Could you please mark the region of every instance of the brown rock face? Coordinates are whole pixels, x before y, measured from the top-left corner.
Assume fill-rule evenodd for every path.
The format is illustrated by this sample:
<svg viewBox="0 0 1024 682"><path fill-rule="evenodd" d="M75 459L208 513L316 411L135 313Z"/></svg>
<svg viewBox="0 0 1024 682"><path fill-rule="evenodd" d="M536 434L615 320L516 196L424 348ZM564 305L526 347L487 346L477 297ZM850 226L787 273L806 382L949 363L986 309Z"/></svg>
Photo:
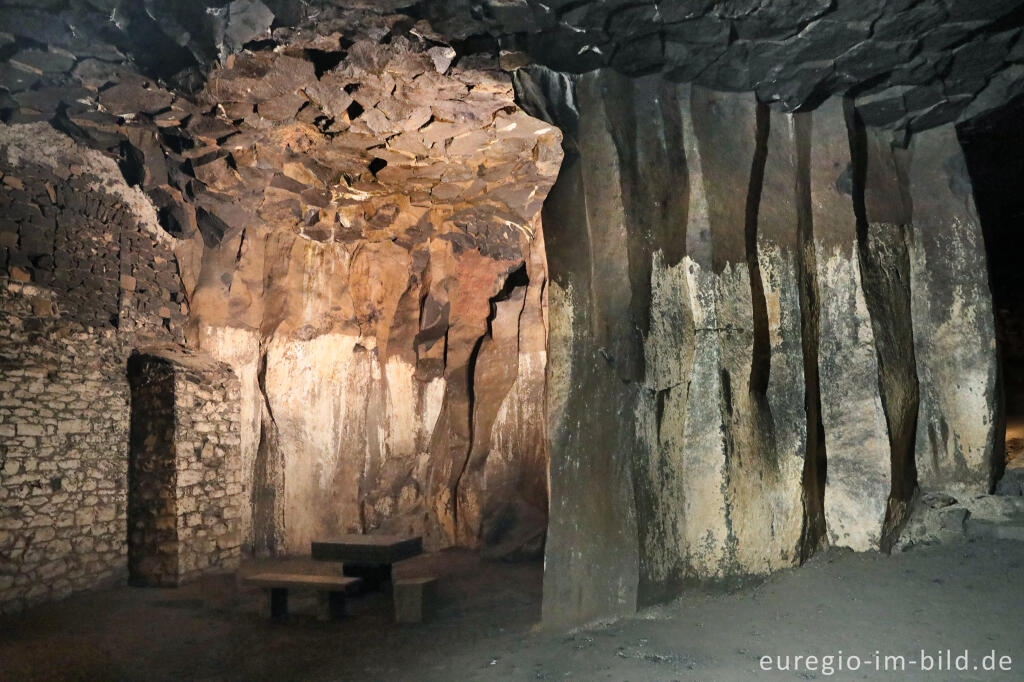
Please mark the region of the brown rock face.
<svg viewBox="0 0 1024 682"><path fill-rule="evenodd" d="M183 166L198 233L180 247L181 263L198 263L184 278L196 282L192 297L192 340L234 368L243 379L243 470L251 472L250 542L258 550L304 551L314 537L349 531L423 532L430 546L500 544L542 533L547 509L543 418L546 266L540 241L539 209L561 161L560 132L516 108L509 79L481 62L452 68L446 60L403 37L384 45L358 41L332 69L321 73L302 42L272 53L240 53L211 75L197 114L184 129L191 142Z"/></svg>

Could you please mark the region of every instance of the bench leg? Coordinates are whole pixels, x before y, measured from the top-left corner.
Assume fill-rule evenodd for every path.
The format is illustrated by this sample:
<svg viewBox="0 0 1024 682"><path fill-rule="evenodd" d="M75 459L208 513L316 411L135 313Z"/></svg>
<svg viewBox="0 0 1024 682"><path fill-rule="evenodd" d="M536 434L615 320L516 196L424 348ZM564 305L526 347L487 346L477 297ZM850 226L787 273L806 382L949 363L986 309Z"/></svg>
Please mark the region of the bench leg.
<svg viewBox="0 0 1024 682"><path fill-rule="evenodd" d="M396 584L393 588L393 604L396 623L420 623L423 619L423 591L421 585L408 585Z"/></svg>
<svg viewBox="0 0 1024 682"><path fill-rule="evenodd" d="M318 620L327 621L343 618L346 612L346 607L345 594L342 592L332 591L328 592L322 591L318 593Z"/></svg>
<svg viewBox="0 0 1024 682"><path fill-rule="evenodd" d="M355 564L345 563L343 567L343 575L351 577L358 577L363 579L363 584L365 591L385 591L390 585L392 581L392 566L389 564Z"/></svg>
<svg viewBox="0 0 1024 682"><path fill-rule="evenodd" d="M268 597L267 604L268 602L269 616L272 620L280 620L286 618L288 614L288 592L286 588L267 588L265 591Z"/></svg>

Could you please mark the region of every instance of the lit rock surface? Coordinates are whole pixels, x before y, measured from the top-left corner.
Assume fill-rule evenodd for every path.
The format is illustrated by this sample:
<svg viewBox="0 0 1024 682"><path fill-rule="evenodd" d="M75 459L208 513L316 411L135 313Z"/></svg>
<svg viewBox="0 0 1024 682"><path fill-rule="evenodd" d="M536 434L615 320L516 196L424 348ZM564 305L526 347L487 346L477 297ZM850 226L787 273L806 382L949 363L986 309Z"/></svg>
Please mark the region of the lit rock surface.
<svg viewBox="0 0 1024 682"><path fill-rule="evenodd" d="M241 0L200 20L153 6L118 8L112 16L126 43L78 42L64 31L89 11L74 7L47 26L31 8L7 16L15 33L61 48L59 60L28 52L7 69L32 74L33 84L10 84L15 121L47 121L84 145L115 156L141 214L174 254L171 264L179 293L162 309L186 342L231 365L240 379L240 459L247 502L239 520L247 549L300 552L318 535L379 530L424 534L429 547L485 544L496 552L539 551L547 513L546 449L542 415L546 353L546 270L539 211L561 161L560 131L517 108L510 79L487 57L460 59L425 23L415 24L375 3L298 18L291 28L268 29L277 7ZM178 35L191 54L169 55L165 63L131 62L124 56L143 47L133 29L147 28L155 34ZM191 62L213 67L203 80L173 91L139 74ZM35 255L3 252L5 266L19 266L33 282L46 274Z"/></svg>
<svg viewBox="0 0 1024 682"><path fill-rule="evenodd" d="M199 348L232 367L239 380L240 535L248 551L303 553L317 536L350 531L423 534L428 549L463 544L504 558L535 555L547 539L544 620L558 626L632 611L697 581L728 581L797 564L824 544L887 551L903 530L916 489L989 492L1001 430L993 326L979 222L952 125L1003 105L1022 92L1021 0L913 2L621 2L506 0L305 2L298 0L235 0L227 4L46 0L13 4L0 15L1 200L0 265L28 298L11 303L3 351L45 376L55 350L41 360L22 347L40 330L100 348L98 370L55 375L50 389L84 376L105 386L111 416L95 440L114 453L125 429L125 351L151 339ZM51 565L36 551L3 583L5 609L99 584L123 569L123 494L105 487L102 534L122 539L78 552L64 546L83 527L67 496L72 531L49 539L61 558ZM18 482L53 483L28 471L39 437L50 449L49 409L36 404L4 465ZM0 530L0 550L34 543L36 520L19 517ZM26 494L3 489L5 506L21 505ZM23 502L42 518L45 501L29 495ZM101 461L119 481L124 466Z"/></svg>
<svg viewBox="0 0 1024 682"><path fill-rule="evenodd" d="M559 131L522 113L513 103L511 85L501 73L467 66L451 72L444 61L399 37L386 47L366 40L350 47L347 58L318 78L312 61L277 53L238 54L212 76L202 97L229 114L204 125L230 127L215 133L223 142L193 157L197 226L205 242L192 301L199 344L226 361L235 361L250 387L244 409L263 436L246 438L253 475L252 541L257 548L302 551L317 535L374 529L425 534L430 546L481 544L486 525L511 514L488 538L490 545L502 542L502 528L517 528L515 506L525 504L543 517L546 501L544 438L537 410L501 409L514 388L539 404L543 397L543 259L531 258L531 245L540 233L539 210L560 161ZM226 328L248 329L240 353ZM520 348L532 345L519 375Z"/></svg>
<svg viewBox="0 0 1024 682"><path fill-rule="evenodd" d="M913 159L908 179L914 210L913 223L908 240L911 262L910 279L917 371L922 387L916 439L917 478L924 489L983 494L991 490L1000 448L995 445L1003 427L999 410L994 322L982 234L961 149L952 130L945 128L917 135L911 148Z"/></svg>
<svg viewBox="0 0 1024 682"><path fill-rule="evenodd" d="M917 483L931 489L943 482L922 463L921 419L963 424L958 440L970 458L945 450L939 460L956 482L992 475L994 353L989 292L970 278L984 272L978 224L955 191L930 179L960 158L948 127L921 136L903 150L885 132L865 128L855 111L832 99L811 113L776 114L751 97L671 84L656 76L630 80L606 70L571 78L532 66L517 73L517 89L531 111L551 117L566 133L567 159L545 207L550 274L549 432L551 436L551 509L545 578L544 620L555 625L584 621L671 596L689 581L729 581L796 564L825 543L862 551L892 548L908 515ZM930 276L954 288L963 312L922 313ZM971 361L938 369L934 347L954 337ZM921 267L919 234L933 224L929 239L948 244ZM974 382L978 401L953 404L965 381ZM941 220L961 231L954 241Z"/></svg>

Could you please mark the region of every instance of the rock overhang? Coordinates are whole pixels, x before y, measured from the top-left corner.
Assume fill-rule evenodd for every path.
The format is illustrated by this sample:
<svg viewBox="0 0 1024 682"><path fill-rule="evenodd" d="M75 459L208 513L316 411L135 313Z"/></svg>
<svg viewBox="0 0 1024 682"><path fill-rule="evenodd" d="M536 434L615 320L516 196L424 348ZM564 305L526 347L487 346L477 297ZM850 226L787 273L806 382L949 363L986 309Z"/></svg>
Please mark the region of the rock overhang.
<svg viewBox="0 0 1024 682"><path fill-rule="evenodd" d="M404 35L385 45L366 39L350 46L336 67L319 75L303 53L310 48L294 43L273 51L238 53L214 70L198 99L217 110L218 120L235 128L221 131L218 153L201 155L196 171L215 163L207 188L232 194L236 204L254 206L263 221L285 227L317 241L393 240L410 249L445 224L460 247L477 247L496 258L518 249L520 233L532 238L532 224L561 161L559 130L525 114L515 105L509 77L483 62L453 68L451 48L413 44Z"/></svg>
<svg viewBox="0 0 1024 682"><path fill-rule="evenodd" d="M947 123L968 121L1024 94L1024 0L942 0L937 2L858 0L684 0L655 2L631 0L386 0L378 1L244 0L177 3L51 0L6 8L0 24L9 63L3 79L11 94L62 68L71 57L93 61L77 69L94 69L129 55L144 73L185 92L202 88L209 71L243 48L306 40L312 53L332 51L339 42L346 47L360 38L378 39L407 28L434 47L454 45L459 57L481 52L502 56L507 69L532 60L556 70L579 73L609 66L631 76L661 71L670 81L691 82L713 89L755 91L760 99L784 111L812 109L831 94L853 97L866 124L915 131Z"/></svg>
<svg viewBox="0 0 1024 682"><path fill-rule="evenodd" d="M525 52L553 69L579 73L609 66L630 76L662 71L666 78L719 90L755 91L760 99L786 111L814 108L828 96L839 94L853 97L866 124L918 131L953 121L966 121L1024 93L1024 44L1021 40L1024 6L1020 0L945 0L941 2L824 0L809 2L750 0L682 0L673 2L530 0L476 0L459 3L428 2L439 30L459 37L480 32L492 36L500 49Z"/></svg>

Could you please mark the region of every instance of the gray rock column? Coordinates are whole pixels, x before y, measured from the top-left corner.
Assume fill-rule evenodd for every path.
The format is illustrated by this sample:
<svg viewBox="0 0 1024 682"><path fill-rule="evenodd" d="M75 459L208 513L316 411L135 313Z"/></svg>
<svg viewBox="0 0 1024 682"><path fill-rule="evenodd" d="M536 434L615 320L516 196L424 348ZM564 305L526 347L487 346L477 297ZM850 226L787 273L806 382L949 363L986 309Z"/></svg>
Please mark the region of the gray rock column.
<svg viewBox="0 0 1024 682"><path fill-rule="evenodd" d="M857 225L852 202L852 161L842 102L832 98L814 112L810 164L812 211L820 308L819 370L821 385L822 418L827 450L827 481L824 496L824 511L830 543L862 551L880 548L891 484L889 441L878 381L878 363L872 326L858 260Z"/></svg>
<svg viewBox="0 0 1024 682"><path fill-rule="evenodd" d="M918 481L923 489L988 493L997 467L998 442L1003 430L999 393L993 312L982 233L963 156L952 125L915 134L909 178L914 220L909 236L913 322L917 370L921 386L921 406L917 425L916 458Z"/></svg>
<svg viewBox="0 0 1024 682"><path fill-rule="evenodd" d="M551 226L552 237L547 240L548 264L553 274L549 291L550 349L548 381L551 501L545 563L543 619L547 626L562 627L603 617L633 613L636 607L639 562L631 458L637 450L633 419L637 396L630 365L638 353L631 323L626 221L621 186L619 161L609 127L602 90L610 78L601 73L582 76L575 90L580 116L578 121L557 121L579 147L567 156L544 209L543 223Z"/></svg>

